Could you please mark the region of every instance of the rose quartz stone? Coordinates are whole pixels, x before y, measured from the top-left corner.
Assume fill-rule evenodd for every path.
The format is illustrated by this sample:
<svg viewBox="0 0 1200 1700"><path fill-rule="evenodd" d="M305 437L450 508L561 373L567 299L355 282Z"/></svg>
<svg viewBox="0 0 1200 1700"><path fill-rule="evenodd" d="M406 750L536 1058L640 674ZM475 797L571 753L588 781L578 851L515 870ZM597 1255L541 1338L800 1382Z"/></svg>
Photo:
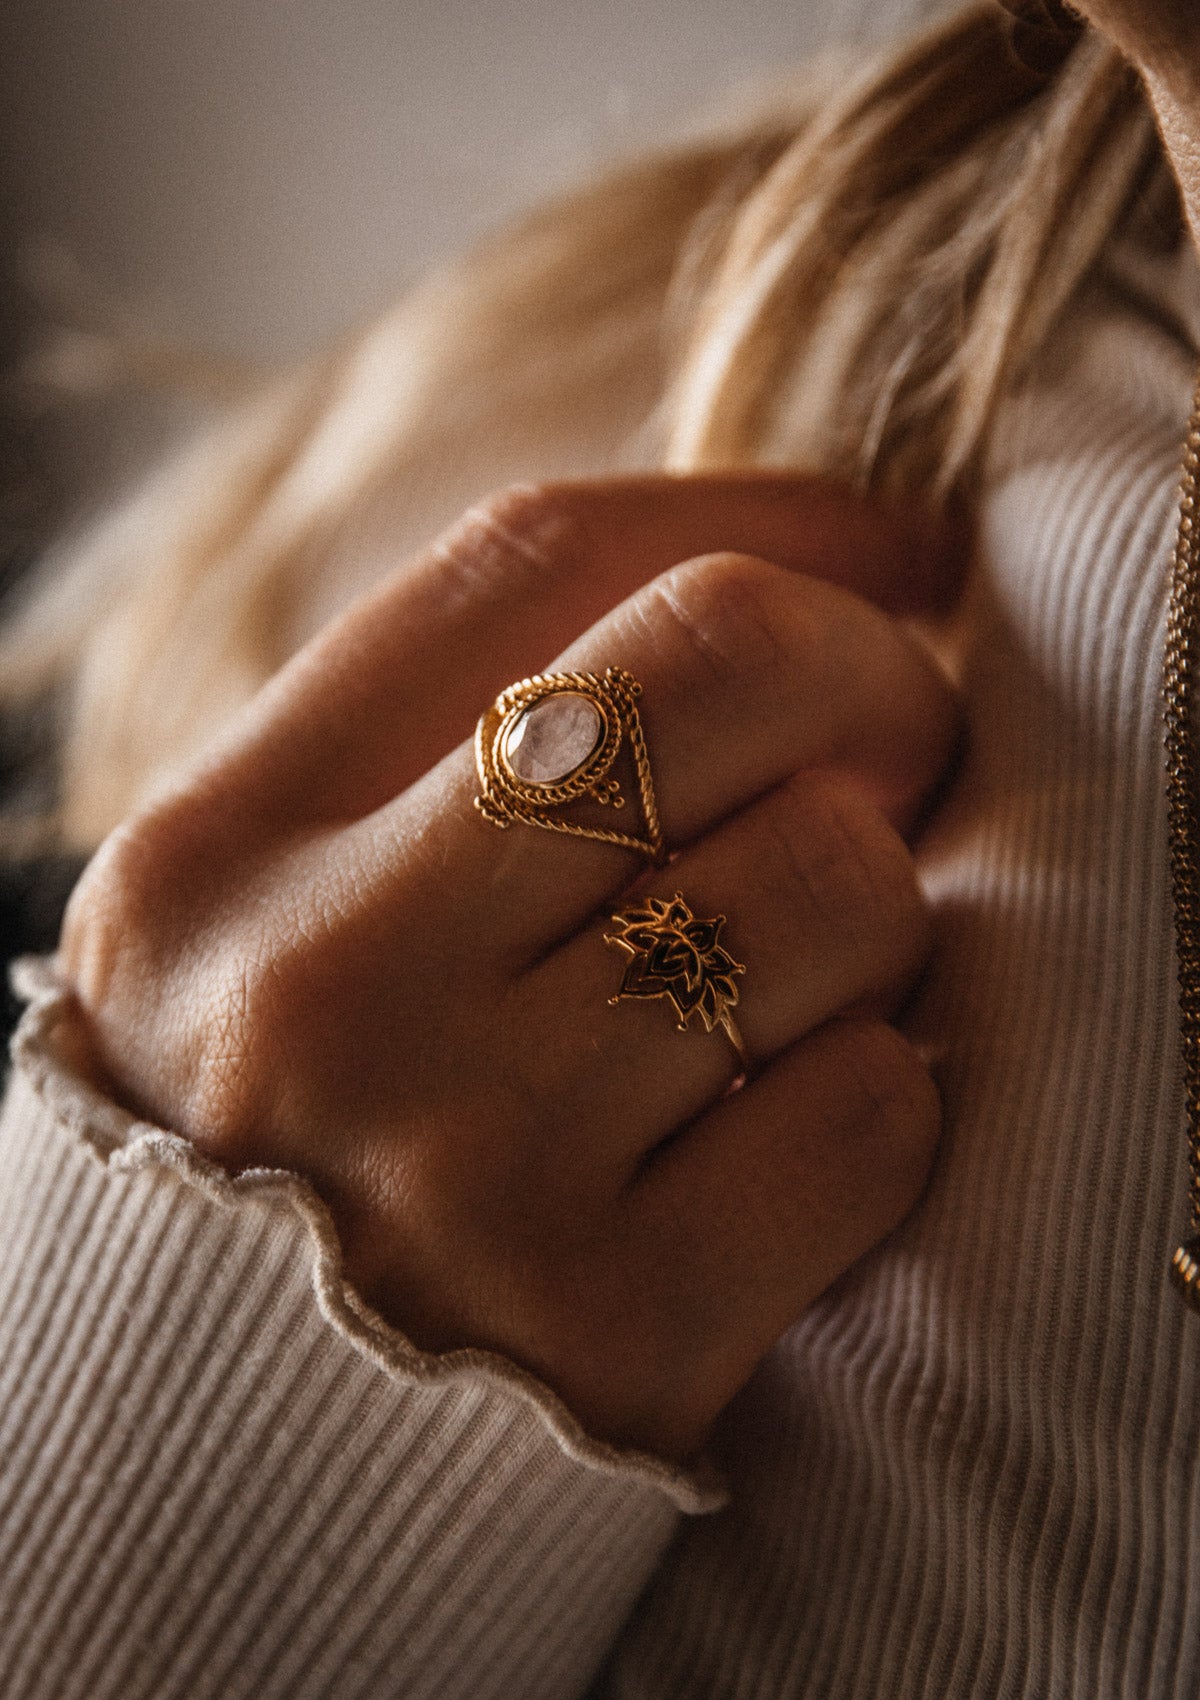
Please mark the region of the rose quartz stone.
<svg viewBox="0 0 1200 1700"><path fill-rule="evenodd" d="M562 692L544 698L524 713L513 727L506 740L505 756L512 773L525 784L550 785L560 782L584 764L598 746L604 728L599 708L588 698L575 692Z"/></svg>

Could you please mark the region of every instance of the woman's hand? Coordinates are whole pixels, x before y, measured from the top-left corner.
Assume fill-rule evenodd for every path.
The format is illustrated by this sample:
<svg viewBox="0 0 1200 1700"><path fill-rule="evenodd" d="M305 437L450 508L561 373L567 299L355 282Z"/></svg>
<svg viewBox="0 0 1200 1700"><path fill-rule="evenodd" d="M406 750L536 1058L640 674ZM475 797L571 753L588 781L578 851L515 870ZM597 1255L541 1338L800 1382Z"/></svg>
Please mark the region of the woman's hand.
<svg viewBox="0 0 1200 1700"><path fill-rule="evenodd" d="M906 1214L925 1183L938 1129L937 1097L921 1060L887 1021L926 958L930 929L902 834L945 769L956 730L951 694L937 671L890 613L943 599L962 561L953 541L910 515L881 512L814 480L748 476L632 479L507 492L472 512L424 558L354 608L279 674L202 772L107 840L68 908L62 951L106 1076L129 1105L177 1129L230 1169L278 1165L307 1175L333 1212L356 1287L422 1348L492 1347L542 1376L596 1435L679 1457L696 1451L715 1417L794 1316ZM756 1074L730 1096L737 1058L721 1033L679 1032L658 1003L609 1004L623 966L602 938L615 905L642 869L631 852L517 825L499 832L477 813L471 727L500 688L550 664L556 669L627 668L643 685L641 709L672 866L646 880L648 893L683 892L697 913L728 915L725 943L746 966L738 1017Z"/></svg>

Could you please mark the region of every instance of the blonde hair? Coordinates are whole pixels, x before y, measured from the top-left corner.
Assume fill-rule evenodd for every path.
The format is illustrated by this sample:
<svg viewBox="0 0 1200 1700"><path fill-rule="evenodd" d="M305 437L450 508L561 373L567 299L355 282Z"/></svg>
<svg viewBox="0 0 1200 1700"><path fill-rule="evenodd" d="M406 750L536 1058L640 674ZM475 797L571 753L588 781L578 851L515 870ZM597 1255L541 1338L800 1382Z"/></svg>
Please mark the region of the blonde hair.
<svg viewBox="0 0 1200 1700"><path fill-rule="evenodd" d="M816 85L732 132L630 165L542 210L418 288L391 311L250 400L52 570L0 650L0 687L17 696L69 678L71 703L63 746L62 834L73 844L92 845L165 774L187 760L286 657L297 599L320 551L383 491L439 489L464 459L488 479L487 446L521 417L567 435L586 398L616 397L620 431L643 419L640 454L676 470L773 464L807 468L941 502L969 498L998 403L1029 366L1162 155L1142 89L1117 52L1086 33L1050 79L1031 74L1009 52L1007 21L992 0L974 0L829 93Z"/></svg>

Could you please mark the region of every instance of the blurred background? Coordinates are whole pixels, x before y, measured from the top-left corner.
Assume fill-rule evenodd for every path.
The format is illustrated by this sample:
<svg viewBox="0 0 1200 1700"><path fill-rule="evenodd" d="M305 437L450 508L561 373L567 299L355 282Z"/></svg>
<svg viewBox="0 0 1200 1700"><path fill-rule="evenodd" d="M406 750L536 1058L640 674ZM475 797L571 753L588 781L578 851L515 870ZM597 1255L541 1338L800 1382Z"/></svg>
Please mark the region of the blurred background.
<svg viewBox="0 0 1200 1700"><path fill-rule="evenodd" d="M5 0L0 81L0 135L9 167L9 205L16 233L54 233L106 284L170 317L193 335L238 351L275 355L297 352L392 291L397 281L597 159L676 131L696 112L803 57L831 39L879 33L912 7L897 0L456 0Z"/></svg>
<svg viewBox="0 0 1200 1700"><path fill-rule="evenodd" d="M56 294L222 355L270 363L300 354L387 298L430 262L601 160L674 136L828 42L882 35L921 10L921 0L456 0L4 0L0 8L0 147L4 161L5 329L10 358L30 315ZM64 441L44 432L59 498L96 499L132 474L187 411L108 401L76 407Z"/></svg>

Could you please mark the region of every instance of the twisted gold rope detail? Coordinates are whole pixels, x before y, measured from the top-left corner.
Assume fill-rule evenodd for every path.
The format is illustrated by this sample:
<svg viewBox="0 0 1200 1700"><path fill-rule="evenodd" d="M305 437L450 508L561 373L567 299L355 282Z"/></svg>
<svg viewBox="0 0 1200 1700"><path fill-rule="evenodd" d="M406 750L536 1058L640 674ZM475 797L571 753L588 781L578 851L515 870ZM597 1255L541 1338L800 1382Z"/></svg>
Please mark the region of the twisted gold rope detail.
<svg viewBox="0 0 1200 1700"><path fill-rule="evenodd" d="M491 824L503 829L513 820L566 835L608 843L635 851L661 866L667 859L644 733L637 702L642 686L622 668L609 667L602 678L594 674L575 672L535 676L519 681L504 691L476 726L475 751L481 791L474 805ZM626 736L635 766L645 836L591 824L581 824L564 818L553 811L588 794L591 765L561 784L525 786L495 760L492 744L508 714L525 703L532 693L548 695L576 689L604 708L610 727L597 764L605 773ZM612 806L623 807L624 799L618 794Z"/></svg>

